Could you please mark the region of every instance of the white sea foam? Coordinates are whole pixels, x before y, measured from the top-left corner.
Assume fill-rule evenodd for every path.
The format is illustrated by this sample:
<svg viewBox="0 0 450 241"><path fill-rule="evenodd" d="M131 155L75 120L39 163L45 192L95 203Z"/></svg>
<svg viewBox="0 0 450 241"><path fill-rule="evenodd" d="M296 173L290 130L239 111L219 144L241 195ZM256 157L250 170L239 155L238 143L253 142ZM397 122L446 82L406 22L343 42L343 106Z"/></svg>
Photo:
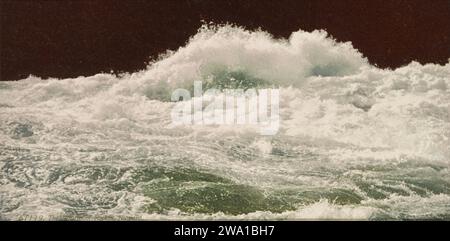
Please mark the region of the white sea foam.
<svg viewBox="0 0 450 241"><path fill-rule="evenodd" d="M38 184L47 176L33 177L33 168L47 169L59 165L90 165L129 166L140 165L139 160L149 158L163 166L194 166L231 179L236 182L272 190L294 187L326 189L347 188L364 197L369 205L345 204L332 204L333 200L317 202L294 211L272 214L267 217L306 218L366 219L383 209L368 200L378 197L373 192L365 195L371 184L384 186L377 193L388 187L387 179L397 184L406 181L406 189L414 194L420 188L429 189L428 193L449 197L450 131L450 63L444 65L411 63L395 70L381 69L371 65L350 43L339 43L327 36L326 31L294 32L289 39L276 39L262 31L249 31L229 25L217 27L202 27L184 47L164 55L140 72L120 75L105 74L67 79L42 79L34 76L15 82L3 82L0 86L0 146L2 150L2 170L12 165L19 171L0 177L1 195L11 202L15 197L23 201L15 210L10 202L2 212L9 217L44 213L51 209L46 204L62 213L61 202L45 199L53 193ZM259 136L258 129L247 126L171 126L170 112L175 103L170 101L171 91L177 88L191 88L194 81L199 80L212 84L216 81L233 82L237 79L244 84L252 82L252 86L275 86L280 88L280 129L277 135L269 138ZM129 200L121 199L110 193L103 194L114 202L148 202L147 198L132 192L124 194ZM415 171L420 173L427 168L438 170L416 178L438 182L437 186L428 186L417 180L408 179ZM60 182L51 187L73 196L72 187ZM127 215L140 215L140 209L135 207L131 211L120 205L112 213L119 210ZM35 187L39 191L27 192L13 184ZM37 164L32 168L27 166L27 160L34 160ZM404 180L392 180L396 174L405 175ZM263 218L267 210L254 215ZM86 190L93 191L95 187L89 186ZM254 217L249 214L237 218ZM41 199L33 199L38 193Z"/></svg>

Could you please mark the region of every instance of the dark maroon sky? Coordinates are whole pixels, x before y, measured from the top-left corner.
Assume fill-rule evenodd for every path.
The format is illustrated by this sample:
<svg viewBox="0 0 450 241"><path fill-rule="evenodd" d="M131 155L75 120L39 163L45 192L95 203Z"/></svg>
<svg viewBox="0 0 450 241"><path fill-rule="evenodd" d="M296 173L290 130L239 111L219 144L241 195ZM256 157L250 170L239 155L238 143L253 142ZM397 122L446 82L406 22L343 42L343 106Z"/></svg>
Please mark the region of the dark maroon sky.
<svg viewBox="0 0 450 241"><path fill-rule="evenodd" d="M396 67L417 59L420 62L446 63L450 55L450 0L328 0L294 1L282 0L278 1L248 0L237 1L227 0L147 0L107 1L93 0L87 1L51 1L1 0L1 60L0 80L20 79L32 74L44 77L72 77L111 71L132 71L144 68L147 61L168 49L176 49L185 44L189 37L195 33L203 20L220 23L229 22L245 26L250 29L260 27L279 37L286 37L300 28L306 30L325 29L340 41L349 41L374 63L382 67Z"/></svg>

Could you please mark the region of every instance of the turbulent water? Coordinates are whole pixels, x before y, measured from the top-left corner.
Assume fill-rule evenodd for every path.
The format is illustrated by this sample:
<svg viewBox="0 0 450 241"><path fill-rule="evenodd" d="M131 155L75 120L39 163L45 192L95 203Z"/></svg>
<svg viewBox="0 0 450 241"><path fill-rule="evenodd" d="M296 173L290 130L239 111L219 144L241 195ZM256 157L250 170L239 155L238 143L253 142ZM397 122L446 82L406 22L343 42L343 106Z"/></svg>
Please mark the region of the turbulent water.
<svg viewBox="0 0 450 241"><path fill-rule="evenodd" d="M276 39L262 31L249 31L234 26L204 27L177 51L167 53L148 65L147 69L131 74L106 74L68 79L43 79L32 76L23 80L0 83L0 219L297 219L450 219L450 63L443 65L413 63L395 70L381 69L371 65L350 43L338 43L322 31L292 33L289 39ZM275 136L261 136L257 128L240 125L172 126L170 113L176 103L169 100L173 89L191 88L195 80L201 80L213 87L230 86L262 88L268 86L280 88L280 129Z"/></svg>

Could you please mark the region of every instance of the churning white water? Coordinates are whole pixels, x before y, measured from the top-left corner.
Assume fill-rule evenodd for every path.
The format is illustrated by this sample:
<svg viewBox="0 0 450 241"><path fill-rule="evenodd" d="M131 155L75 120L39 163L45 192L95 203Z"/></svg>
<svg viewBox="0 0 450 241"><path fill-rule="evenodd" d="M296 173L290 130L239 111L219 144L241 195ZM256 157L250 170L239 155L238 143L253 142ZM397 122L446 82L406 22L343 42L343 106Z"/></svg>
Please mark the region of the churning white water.
<svg viewBox="0 0 450 241"><path fill-rule="evenodd" d="M264 31L248 31L238 27L227 26L204 26L189 41L186 46L162 56L140 72L128 74L98 74L94 76L65 79L43 79L32 76L24 80L0 83L0 217L6 219L36 218L41 219L77 218L118 219L126 218L149 219L450 219L450 63L443 65L411 63L395 70L381 69L371 65L350 43L337 43L323 31L294 32L289 39L275 39ZM280 89L280 128L275 136L262 136L256 127L234 125L172 126L170 113L175 103L170 101L171 92L177 88L192 89L193 81L201 80L213 87L264 88L268 86Z"/></svg>

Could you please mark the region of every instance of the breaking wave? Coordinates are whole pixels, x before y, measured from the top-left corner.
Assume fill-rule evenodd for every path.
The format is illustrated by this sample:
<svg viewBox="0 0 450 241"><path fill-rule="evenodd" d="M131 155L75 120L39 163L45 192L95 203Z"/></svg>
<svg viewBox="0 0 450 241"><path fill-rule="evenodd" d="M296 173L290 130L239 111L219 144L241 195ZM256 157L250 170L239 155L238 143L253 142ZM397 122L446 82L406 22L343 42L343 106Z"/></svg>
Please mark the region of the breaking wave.
<svg viewBox="0 0 450 241"><path fill-rule="evenodd" d="M324 31L295 32L287 39L276 39L264 31L250 31L234 26L204 26L182 48L162 55L141 72L120 74L98 74L93 76L64 79L43 79L33 76L20 81L0 83L0 218L19 219L23 217L63 218L246 219L449 219L450 213L450 65L422 64L414 62L394 70L378 68L372 65L349 43L338 43ZM280 89L280 130L276 136L260 136L258 130L247 126L171 126L170 112L175 103L169 101L172 91L178 88L192 89L193 81L201 80L209 88L257 88L276 87Z"/></svg>

